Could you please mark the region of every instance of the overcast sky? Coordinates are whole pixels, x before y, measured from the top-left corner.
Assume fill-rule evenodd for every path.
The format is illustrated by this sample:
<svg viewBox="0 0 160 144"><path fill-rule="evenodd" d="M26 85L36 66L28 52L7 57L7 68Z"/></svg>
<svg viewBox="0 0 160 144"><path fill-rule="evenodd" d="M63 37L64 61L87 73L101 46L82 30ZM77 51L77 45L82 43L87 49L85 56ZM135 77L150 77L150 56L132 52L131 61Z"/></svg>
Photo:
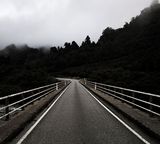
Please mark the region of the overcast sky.
<svg viewBox="0 0 160 144"><path fill-rule="evenodd" d="M152 0L0 0L0 43L1 47L9 44L14 43L18 44L23 43L31 45L58 45L63 46L64 42L68 41L69 42L75 40L80 44L85 38L89 34L92 40L97 41L101 34L103 30L107 27L119 28L123 26L125 22L129 22L132 17L140 14L140 11L146 7L149 6Z"/></svg>

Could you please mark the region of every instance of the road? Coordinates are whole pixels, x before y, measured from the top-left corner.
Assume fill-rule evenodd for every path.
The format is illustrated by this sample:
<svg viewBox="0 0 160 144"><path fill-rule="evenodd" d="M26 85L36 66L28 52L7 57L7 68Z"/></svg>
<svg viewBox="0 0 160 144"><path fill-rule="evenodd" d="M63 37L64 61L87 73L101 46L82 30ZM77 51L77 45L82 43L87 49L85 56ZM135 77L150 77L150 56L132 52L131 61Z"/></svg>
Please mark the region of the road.
<svg viewBox="0 0 160 144"><path fill-rule="evenodd" d="M123 125L96 101L86 89L76 80L72 80L71 83L63 94L48 112L46 115L38 124L27 136L22 142L24 144L145 144L137 136L130 131Z"/></svg>

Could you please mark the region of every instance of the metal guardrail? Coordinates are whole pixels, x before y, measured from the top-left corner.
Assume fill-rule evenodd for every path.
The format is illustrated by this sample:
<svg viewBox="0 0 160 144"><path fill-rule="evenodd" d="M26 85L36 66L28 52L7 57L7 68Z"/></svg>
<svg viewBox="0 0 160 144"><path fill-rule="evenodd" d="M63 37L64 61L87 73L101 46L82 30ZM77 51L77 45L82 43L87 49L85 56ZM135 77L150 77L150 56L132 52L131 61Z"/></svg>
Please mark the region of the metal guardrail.
<svg viewBox="0 0 160 144"><path fill-rule="evenodd" d="M0 97L0 105L1 103L0 111L1 115L0 116L0 120L2 119L9 120L10 116L13 115L19 111L23 110L24 108L30 104L31 104L36 101L52 92L57 90L63 87L64 86L68 85L71 82L69 81L62 81L60 82L51 84L36 88L21 92L15 94L7 95L9 96Z"/></svg>
<svg viewBox="0 0 160 144"><path fill-rule="evenodd" d="M160 95L153 94L139 91L129 89L115 86L100 83L89 81L86 80L86 79L82 82L86 85L96 90L109 95L109 96L113 96L113 97L118 99L129 104L145 111L151 113L149 114L160 116Z"/></svg>

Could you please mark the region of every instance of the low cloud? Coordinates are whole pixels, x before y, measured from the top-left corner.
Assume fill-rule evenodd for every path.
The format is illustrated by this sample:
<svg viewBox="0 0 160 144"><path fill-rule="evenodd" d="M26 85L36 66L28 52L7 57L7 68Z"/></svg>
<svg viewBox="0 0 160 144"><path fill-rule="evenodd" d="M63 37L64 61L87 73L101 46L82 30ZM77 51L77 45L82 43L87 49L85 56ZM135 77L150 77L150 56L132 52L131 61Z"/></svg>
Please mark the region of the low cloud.
<svg viewBox="0 0 160 144"><path fill-rule="evenodd" d="M65 41L70 41L74 40L79 43L87 36L85 35L90 35L92 40L97 40L104 29L109 26L115 28L121 27L125 22L130 20L134 16L140 13L141 10L146 7L151 3L151 0L136 0L132 1L124 0L119 0L115 1L111 0L0 0L0 43L1 47L5 46L12 43L19 44L40 45L63 45Z"/></svg>

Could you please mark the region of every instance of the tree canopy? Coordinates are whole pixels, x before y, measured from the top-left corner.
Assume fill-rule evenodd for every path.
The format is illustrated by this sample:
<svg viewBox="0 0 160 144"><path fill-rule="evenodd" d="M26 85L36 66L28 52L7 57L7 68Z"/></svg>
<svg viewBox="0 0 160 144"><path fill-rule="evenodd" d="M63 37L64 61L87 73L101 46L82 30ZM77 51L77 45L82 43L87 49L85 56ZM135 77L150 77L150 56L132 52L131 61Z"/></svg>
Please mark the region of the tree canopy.
<svg viewBox="0 0 160 144"><path fill-rule="evenodd" d="M159 41L160 37L160 5L155 2L151 6L143 10L139 16L132 18L130 22L125 24L123 28L115 29L109 27L105 29L97 42L92 42L89 36L86 37L80 46L74 41L65 43L63 47L37 48L33 48L26 45L18 47L12 44L8 46L3 50L0 51L0 90L0 96L11 92L10 90L12 86L12 92L42 85L55 81L54 77L58 76L75 77L85 77L90 79L115 85L156 93L160 93L159 84L160 86L160 45ZM6 90L4 92L4 86Z"/></svg>

